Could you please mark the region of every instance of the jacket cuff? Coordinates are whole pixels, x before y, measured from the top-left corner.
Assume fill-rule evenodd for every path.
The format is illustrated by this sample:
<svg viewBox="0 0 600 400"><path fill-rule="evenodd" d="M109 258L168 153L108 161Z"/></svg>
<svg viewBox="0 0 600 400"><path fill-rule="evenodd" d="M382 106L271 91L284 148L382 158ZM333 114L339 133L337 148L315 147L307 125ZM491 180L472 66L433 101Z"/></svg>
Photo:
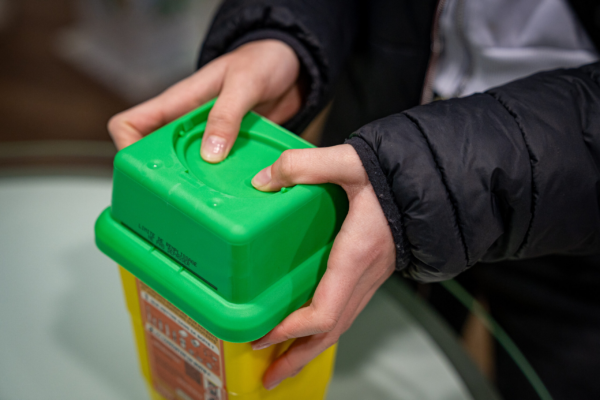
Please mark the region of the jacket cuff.
<svg viewBox="0 0 600 400"><path fill-rule="evenodd" d="M376 194L385 217L391 230L396 250L396 270L401 271L408 266L410 259L410 253L401 220L401 216L399 208L396 204L389 185L380 165L375 153L365 140L357 136L352 136L344 143L352 145L359 156L368 176L370 182Z"/></svg>
<svg viewBox="0 0 600 400"><path fill-rule="evenodd" d="M259 29L261 30L252 31L242 36L236 40L227 48L225 52L230 52L247 43L254 41L268 39L274 39L279 40L285 43L293 49L299 60L300 64L300 71L299 80L304 81L306 90L305 97L301 109L290 119L283 124L286 129L299 134L304 130L316 115L323 91L321 75L318 67L311 55L298 39L286 32L275 29Z"/></svg>

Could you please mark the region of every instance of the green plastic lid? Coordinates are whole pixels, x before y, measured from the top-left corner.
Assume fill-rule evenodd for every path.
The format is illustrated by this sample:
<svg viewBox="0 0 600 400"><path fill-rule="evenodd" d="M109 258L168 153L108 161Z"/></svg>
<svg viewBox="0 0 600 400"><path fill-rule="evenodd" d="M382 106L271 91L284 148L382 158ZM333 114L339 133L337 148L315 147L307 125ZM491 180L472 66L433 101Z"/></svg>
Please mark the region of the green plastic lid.
<svg viewBox="0 0 600 400"><path fill-rule="evenodd" d="M251 179L258 171L272 164L285 149L314 147L304 140L254 113L248 113L243 119L238 138L228 158L219 164L206 163L199 155L200 143L213 101L167 125L118 153L115 159L112 206L101 214L96 224L96 243L101 250L219 338L232 342L247 342L263 336L283 319L310 299L325 269L332 243L347 212L347 197L340 187L333 185L299 185L273 193L260 192L251 186Z"/></svg>

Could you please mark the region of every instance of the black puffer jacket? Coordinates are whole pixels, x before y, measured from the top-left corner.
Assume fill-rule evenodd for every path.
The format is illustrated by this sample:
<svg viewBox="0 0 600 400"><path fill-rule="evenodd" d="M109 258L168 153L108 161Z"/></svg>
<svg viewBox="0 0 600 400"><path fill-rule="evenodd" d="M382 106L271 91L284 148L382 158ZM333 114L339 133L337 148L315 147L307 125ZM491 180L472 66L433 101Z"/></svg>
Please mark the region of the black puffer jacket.
<svg viewBox="0 0 600 400"><path fill-rule="evenodd" d="M327 126L326 144L339 143L341 138L360 127L349 141L359 154L390 224L397 248L398 268L410 277L422 281L435 281L451 278L478 262L559 254L583 255L600 253L600 63L574 69L545 72L472 96L416 107L422 94L430 53L430 37L436 7L434 1L348 1L232 0L224 3L214 20L199 61L199 66L248 41L264 38L279 38L296 50L311 85L304 107L286 126L298 132L324 107L335 92L333 111ZM598 28L581 18L593 40L598 40ZM573 2L578 15L588 15L594 11Z"/></svg>

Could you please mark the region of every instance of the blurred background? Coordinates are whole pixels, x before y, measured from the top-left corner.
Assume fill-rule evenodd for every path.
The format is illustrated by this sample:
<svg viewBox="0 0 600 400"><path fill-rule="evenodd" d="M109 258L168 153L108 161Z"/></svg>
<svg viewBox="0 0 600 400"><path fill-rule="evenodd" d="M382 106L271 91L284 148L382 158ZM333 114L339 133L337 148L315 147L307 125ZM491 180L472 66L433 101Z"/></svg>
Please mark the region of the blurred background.
<svg viewBox="0 0 600 400"><path fill-rule="evenodd" d="M116 152L105 126L111 116L158 93L195 70L195 60L218 0L0 0L0 400L50 399L144 399L148 397L139 371L130 324L123 300L117 269L113 262L95 248L92 225L101 211L110 204L112 160ZM415 305L405 286L380 291L340 343L336 372L328 399L453 399L492 398L488 381L467 355L467 348L485 373L490 376L490 340L475 319L466 332L466 347L421 304Z"/></svg>
<svg viewBox="0 0 600 400"><path fill-rule="evenodd" d="M203 36L209 25L211 16L218 2L214 0L0 0L0 160L1 168L35 166L67 167L74 165L88 169L110 167L114 150L106 129L106 123L111 116L162 91L171 84L192 73Z"/></svg>

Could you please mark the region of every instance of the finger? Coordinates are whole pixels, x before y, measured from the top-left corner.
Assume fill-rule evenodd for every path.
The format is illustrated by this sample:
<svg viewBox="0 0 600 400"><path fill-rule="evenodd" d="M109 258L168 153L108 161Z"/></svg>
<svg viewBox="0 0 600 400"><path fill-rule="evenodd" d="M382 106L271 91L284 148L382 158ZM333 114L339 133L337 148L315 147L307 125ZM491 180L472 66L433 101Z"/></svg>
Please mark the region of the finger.
<svg viewBox="0 0 600 400"><path fill-rule="evenodd" d="M269 366L263 377L263 385L267 390L271 390L277 386L285 379L294 376L298 373L312 360L336 342L338 338L330 339L328 334L321 334L298 339L277 359Z"/></svg>
<svg viewBox="0 0 600 400"><path fill-rule="evenodd" d="M284 187L288 187L297 184L309 184L332 183L341 185L348 193L348 187L358 185L365 185L368 181L367 175L357 154L351 145L346 144L326 148L285 150L275 163L259 172L252 180L252 185L256 188L263 191L277 191Z"/></svg>
<svg viewBox="0 0 600 400"><path fill-rule="evenodd" d="M266 389L270 390L280 384L284 379L292 377L298 374L306 365L332 345L336 343L341 335L348 329L351 324L362 311L371 299L377 290L390 275L386 275L381 279L374 283L367 293L355 303L353 307L348 307L343 318L348 321L343 327L335 332L305 337L298 339L279 357L268 367L263 377L263 384Z"/></svg>
<svg viewBox="0 0 600 400"><path fill-rule="evenodd" d="M191 76L175 84L159 95L149 100L116 115L108 122L108 129L118 149L124 148L164 125L192 110L198 106L217 96L220 90L224 68L223 60L215 60Z"/></svg>
<svg viewBox="0 0 600 400"><path fill-rule="evenodd" d="M236 72L226 76L221 93L209 115L205 133L202 140L201 153L202 158L207 162L216 163L220 162L226 158L237 137L242 117L258 103L261 95L261 84L252 78L249 73Z"/></svg>

